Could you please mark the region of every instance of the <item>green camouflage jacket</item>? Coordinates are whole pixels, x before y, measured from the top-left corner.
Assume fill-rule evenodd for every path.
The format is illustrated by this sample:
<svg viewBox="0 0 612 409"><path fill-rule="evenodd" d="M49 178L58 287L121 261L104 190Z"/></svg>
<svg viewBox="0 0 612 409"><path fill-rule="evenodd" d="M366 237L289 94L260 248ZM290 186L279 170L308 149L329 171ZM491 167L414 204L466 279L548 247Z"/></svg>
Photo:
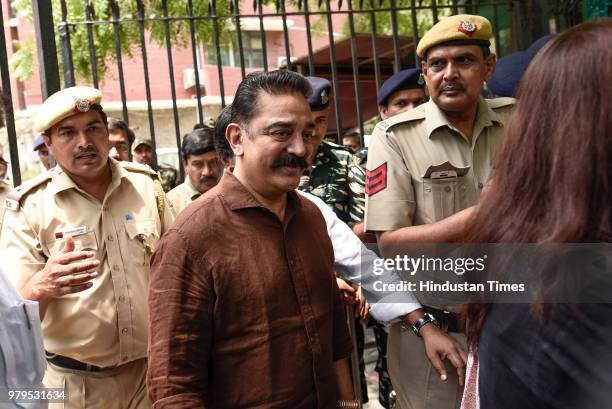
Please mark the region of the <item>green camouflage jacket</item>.
<svg viewBox="0 0 612 409"><path fill-rule="evenodd" d="M348 168L351 161L351 154L350 150L342 146L324 140L319 147L317 154L313 162L311 169L305 172L300 181L299 189L312 194L323 200L336 214L344 223L349 223L350 219L349 211L351 198L348 183Z"/></svg>
<svg viewBox="0 0 612 409"><path fill-rule="evenodd" d="M351 199L350 206L350 221L353 223L359 223L363 221L365 209L365 173L368 151L366 146L355 153L349 166L348 177L348 181Z"/></svg>

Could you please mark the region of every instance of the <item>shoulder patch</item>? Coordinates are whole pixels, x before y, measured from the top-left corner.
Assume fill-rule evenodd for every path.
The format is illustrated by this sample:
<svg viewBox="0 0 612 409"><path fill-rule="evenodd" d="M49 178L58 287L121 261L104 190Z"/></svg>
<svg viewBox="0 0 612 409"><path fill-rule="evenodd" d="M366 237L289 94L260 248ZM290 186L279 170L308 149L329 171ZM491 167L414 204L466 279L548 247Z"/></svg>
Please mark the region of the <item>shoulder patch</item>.
<svg viewBox="0 0 612 409"><path fill-rule="evenodd" d="M410 110L394 116L378 123L376 127L383 131L385 131L394 126L398 124L421 120L425 118L425 104L422 105Z"/></svg>
<svg viewBox="0 0 612 409"><path fill-rule="evenodd" d="M516 103L516 99L508 97L500 97L502 98L486 99L485 100L491 109L495 109L514 105Z"/></svg>
<svg viewBox="0 0 612 409"><path fill-rule="evenodd" d="M372 196L377 193L383 190L387 187L387 161L379 166L375 169L371 170L366 169L365 176L366 180L366 184L365 188L367 196Z"/></svg>
<svg viewBox="0 0 612 409"><path fill-rule="evenodd" d="M15 211L19 209L21 200L29 193L37 187L51 179L51 175L49 171L47 171L25 182L19 186L15 188L6 196L5 201L5 208Z"/></svg>
<svg viewBox="0 0 612 409"><path fill-rule="evenodd" d="M158 175L150 166L136 163L132 162L123 161L119 161L120 165L125 169L131 172L135 172L148 174L154 178L158 178Z"/></svg>

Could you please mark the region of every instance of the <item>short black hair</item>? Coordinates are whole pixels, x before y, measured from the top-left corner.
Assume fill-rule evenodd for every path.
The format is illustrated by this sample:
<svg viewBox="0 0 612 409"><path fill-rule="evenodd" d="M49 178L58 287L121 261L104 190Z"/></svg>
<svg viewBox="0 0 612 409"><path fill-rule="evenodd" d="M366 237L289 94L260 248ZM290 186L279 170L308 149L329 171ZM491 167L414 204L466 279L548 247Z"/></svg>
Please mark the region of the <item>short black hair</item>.
<svg viewBox="0 0 612 409"><path fill-rule="evenodd" d="M257 113L257 103L260 92L264 92L273 95L291 94L292 93L300 95L307 99L312 91L311 85L307 79L300 74L284 69L267 72L254 72L246 76L239 85L233 100L231 112L231 122L246 125Z"/></svg>
<svg viewBox="0 0 612 409"><path fill-rule="evenodd" d="M117 133L122 131L125 132L128 138L129 148L131 149L132 144L134 143L135 137L135 133L131 130L126 122L120 119L110 117L107 122L108 128L109 133Z"/></svg>
<svg viewBox="0 0 612 409"><path fill-rule="evenodd" d="M204 127L194 130L184 136L181 148L182 156L185 161L192 155L200 155L215 150L214 141L214 129L205 125Z"/></svg>
<svg viewBox="0 0 612 409"><path fill-rule="evenodd" d="M234 156L233 152L228 141L226 137L226 131L227 127L231 121L232 109L232 105L226 105L221 112L217 118L215 122L214 129L214 145L216 152L221 154L225 156L226 158L230 158Z"/></svg>

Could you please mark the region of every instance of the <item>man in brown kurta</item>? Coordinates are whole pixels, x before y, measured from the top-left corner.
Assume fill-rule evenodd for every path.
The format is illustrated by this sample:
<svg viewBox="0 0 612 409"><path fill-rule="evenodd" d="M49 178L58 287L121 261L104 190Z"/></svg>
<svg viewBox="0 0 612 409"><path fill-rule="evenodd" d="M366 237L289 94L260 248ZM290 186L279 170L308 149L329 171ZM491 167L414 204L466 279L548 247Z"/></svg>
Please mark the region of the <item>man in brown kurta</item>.
<svg viewBox="0 0 612 409"><path fill-rule="evenodd" d="M306 98L310 85L297 74L286 71L250 74L241 84L234 100L233 119L226 133L237 158L234 174L226 174L218 185L198 199L179 216L172 229L162 239L152 264L149 300L151 325L148 381L149 393L155 408L335 408L348 403L354 404L347 361L351 348L343 309L333 272L333 251L324 220L317 207L294 192L313 147L310 142L313 127ZM240 104L250 105L256 100L254 112Z"/></svg>

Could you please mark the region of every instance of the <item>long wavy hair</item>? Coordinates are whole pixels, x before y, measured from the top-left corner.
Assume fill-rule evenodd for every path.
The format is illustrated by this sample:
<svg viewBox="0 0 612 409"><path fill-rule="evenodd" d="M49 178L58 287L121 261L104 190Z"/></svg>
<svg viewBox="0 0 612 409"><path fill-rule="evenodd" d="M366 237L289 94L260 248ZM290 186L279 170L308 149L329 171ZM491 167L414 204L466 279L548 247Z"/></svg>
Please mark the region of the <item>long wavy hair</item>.
<svg viewBox="0 0 612 409"><path fill-rule="evenodd" d="M612 230L611 226L612 106L612 19L601 19L576 26L558 35L538 53L526 71L517 94L518 102L512 115L505 127L503 140L496 156L490 191L485 194L471 223L468 241L478 243L584 243L609 242ZM472 304L467 306L464 317L468 341L473 347L477 346L478 335L488 308L488 304ZM537 298L531 307L538 304Z"/></svg>

